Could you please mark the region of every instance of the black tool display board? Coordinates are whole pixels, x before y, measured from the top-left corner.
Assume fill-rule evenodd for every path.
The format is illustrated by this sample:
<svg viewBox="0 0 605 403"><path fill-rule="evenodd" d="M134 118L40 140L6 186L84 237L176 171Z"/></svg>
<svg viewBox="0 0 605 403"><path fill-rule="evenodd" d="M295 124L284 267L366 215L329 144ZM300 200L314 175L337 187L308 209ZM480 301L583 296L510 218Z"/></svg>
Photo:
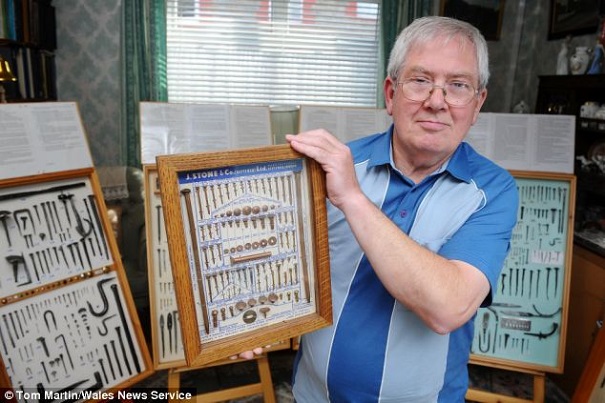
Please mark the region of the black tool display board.
<svg viewBox="0 0 605 403"><path fill-rule="evenodd" d="M471 363L485 365L493 364L506 368L516 368L559 373L563 371L572 253L576 178L572 175L513 171L519 191L518 221L512 236L511 247L500 276L492 305L486 308L480 308L475 319L475 332L472 346Z"/></svg>

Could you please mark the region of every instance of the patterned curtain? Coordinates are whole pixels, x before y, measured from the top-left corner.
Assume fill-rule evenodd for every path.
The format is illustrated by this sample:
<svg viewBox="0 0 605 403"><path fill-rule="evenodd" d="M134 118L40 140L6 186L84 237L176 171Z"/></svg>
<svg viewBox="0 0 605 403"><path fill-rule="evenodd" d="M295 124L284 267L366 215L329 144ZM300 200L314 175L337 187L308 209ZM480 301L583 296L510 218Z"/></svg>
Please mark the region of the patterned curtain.
<svg viewBox="0 0 605 403"><path fill-rule="evenodd" d="M126 151L127 166L136 167L141 167L140 144L139 101L167 101L166 56L166 9L165 0L123 0L121 57L122 61L122 120L121 125L124 136L123 145Z"/></svg>
<svg viewBox="0 0 605 403"><path fill-rule="evenodd" d="M395 42L399 32L417 18L433 14L433 0L411 0L407 1L393 0L383 0L382 7L381 24L382 32L382 41L380 51L381 64L379 77L380 81L378 86L377 103L378 107L384 107L384 96L382 83L386 75L386 70L391 49Z"/></svg>

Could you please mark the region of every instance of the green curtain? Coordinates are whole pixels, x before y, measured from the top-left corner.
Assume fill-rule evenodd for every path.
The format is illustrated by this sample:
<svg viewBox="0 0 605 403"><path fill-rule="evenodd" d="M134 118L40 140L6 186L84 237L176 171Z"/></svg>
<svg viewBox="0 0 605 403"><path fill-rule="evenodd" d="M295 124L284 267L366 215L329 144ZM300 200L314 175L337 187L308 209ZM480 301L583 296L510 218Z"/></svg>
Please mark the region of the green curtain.
<svg viewBox="0 0 605 403"><path fill-rule="evenodd" d="M378 74L379 82L377 94L377 107L384 107L383 81L386 76L386 70L390 51L395 42L399 32L417 18L433 14L433 0L411 0L407 1L393 0L383 0L382 6L381 23L381 37L379 75Z"/></svg>
<svg viewBox="0 0 605 403"><path fill-rule="evenodd" d="M123 145L127 161L126 166L141 167L140 142L139 106L140 101L168 101L166 73L166 7L165 0L122 0L122 40L121 47L122 69L122 119L121 126L124 137Z"/></svg>

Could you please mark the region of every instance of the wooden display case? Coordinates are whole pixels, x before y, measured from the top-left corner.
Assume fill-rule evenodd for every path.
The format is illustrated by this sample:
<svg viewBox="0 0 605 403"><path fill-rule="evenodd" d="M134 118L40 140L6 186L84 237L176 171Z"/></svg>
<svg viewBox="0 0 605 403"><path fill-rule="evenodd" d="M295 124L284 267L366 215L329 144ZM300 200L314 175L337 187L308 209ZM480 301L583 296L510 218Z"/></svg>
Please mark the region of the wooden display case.
<svg viewBox="0 0 605 403"><path fill-rule="evenodd" d="M0 251L4 256L0 280L0 337L2 341L0 386L15 389L17 400L22 401L19 391L35 390L43 396L60 391L75 396L86 391L91 396L112 396L115 391L134 384L152 373L151 363L114 238L107 218L98 180L92 168L0 181L0 218L2 229Z"/></svg>
<svg viewBox="0 0 605 403"><path fill-rule="evenodd" d="M281 341L329 325L332 317L326 214L324 173L317 163L295 152L287 145L220 152L157 156L164 219L182 329L186 360L190 366L203 365L247 350Z"/></svg>
<svg viewBox="0 0 605 403"><path fill-rule="evenodd" d="M518 221L512 235L510 252L504 263L492 305L486 308L479 308L475 322L475 334L472 347L471 362L527 370L559 373L563 371L565 338L566 337L573 234L572 228L575 197L575 179L574 175L513 171L519 192Z"/></svg>

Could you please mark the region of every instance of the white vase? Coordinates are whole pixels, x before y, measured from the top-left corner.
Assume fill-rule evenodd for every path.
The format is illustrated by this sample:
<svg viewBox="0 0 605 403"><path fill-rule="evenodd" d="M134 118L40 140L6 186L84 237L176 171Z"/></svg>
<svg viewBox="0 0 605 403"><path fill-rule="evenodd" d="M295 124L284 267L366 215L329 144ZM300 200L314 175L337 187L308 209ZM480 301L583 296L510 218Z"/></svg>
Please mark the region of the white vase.
<svg viewBox="0 0 605 403"><path fill-rule="evenodd" d="M583 46L575 47L575 51L570 60L570 70L571 74L576 75L584 74L588 66L590 60L590 56L588 51L588 47Z"/></svg>

